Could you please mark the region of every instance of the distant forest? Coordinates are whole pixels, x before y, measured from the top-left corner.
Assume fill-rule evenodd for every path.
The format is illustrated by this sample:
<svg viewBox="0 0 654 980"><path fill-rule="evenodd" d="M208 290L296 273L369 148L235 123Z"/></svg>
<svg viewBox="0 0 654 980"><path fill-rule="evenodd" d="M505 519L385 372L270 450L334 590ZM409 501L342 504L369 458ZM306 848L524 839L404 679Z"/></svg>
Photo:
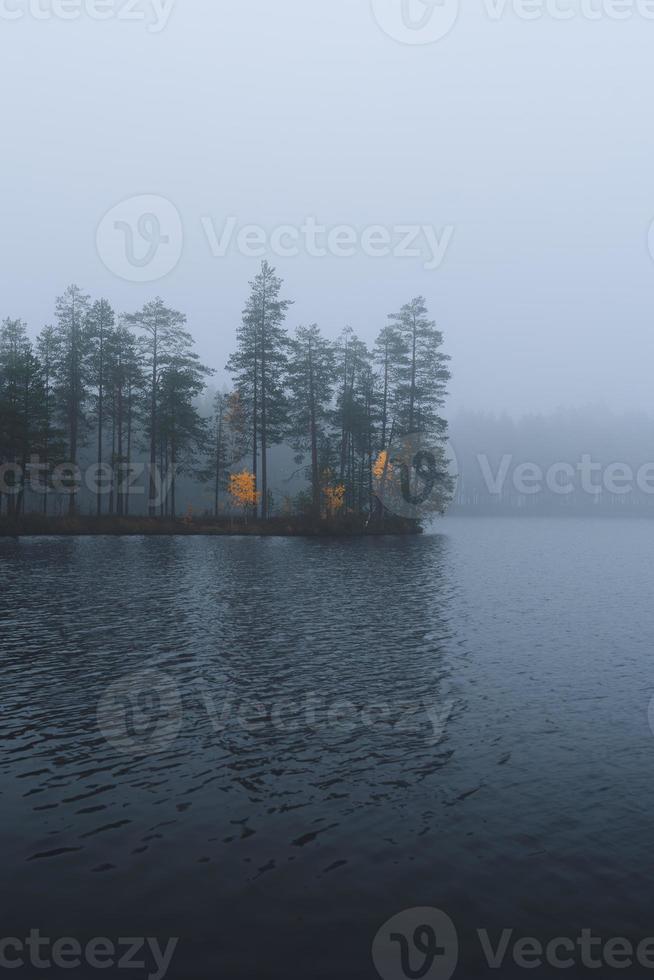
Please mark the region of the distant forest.
<svg viewBox="0 0 654 980"><path fill-rule="evenodd" d="M455 460L454 469L458 476L455 493L449 512L456 514L583 514L607 515L654 514L654 417L644 412L618 413L601 404L576 409L562 408L547 414L531 414L520 417L463 411L451 417L449 455Z"/></svg>
<svg viewBox="0 0 654 980"><path fill-rule="evenodd" d="M338 512L370 515L379 504L373 493L374 475L387 464L390 445L407 433L426 433L437 454L440 475L435 509L444 510L451 493L445 450L447 426L441 414L450 374L442 336L420 296L389 317L371 350L348 326L335 341L327 339L315 323L288 332L286 322L293 302L283 296L283 282L265 261L253 281L235 336L235 347L226 367L232 379L232 389L212 393L208 386L214 371L200 360L184 314L155 299L136 312L118 315L107 299L93 300L73 284L56 301L54 321L32 342L22 319L5 319L0 328L0 513L17 516L28 512L57 515L81 513L122 516L147 513L149 517L176 518L182 508L214 516L236 512L257 514L261 520L284 513L329 516ZM271 459L290 452L294 469L283 488L271 481ZM145 485L140 496L132 492L136 461L145 462ZM93 467L95 483L78 487L76 468ZM222 336L227 325L215 324Z"/></svg>

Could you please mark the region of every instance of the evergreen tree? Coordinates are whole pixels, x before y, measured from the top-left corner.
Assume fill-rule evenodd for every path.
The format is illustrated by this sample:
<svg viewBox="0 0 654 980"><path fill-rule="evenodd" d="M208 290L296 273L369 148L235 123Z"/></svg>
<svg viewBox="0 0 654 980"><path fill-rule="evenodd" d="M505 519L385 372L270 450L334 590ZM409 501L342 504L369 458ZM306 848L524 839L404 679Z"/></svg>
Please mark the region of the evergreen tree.
<svg viewBox="0 0 654 980"><path fill-rule="evenodd" d="M90 382L96 390L95 401L96 405L97 459L98 469L103 465L103 444L105 413L105 399L107 364L107 347L110 342L115 320L114 313L110 305L106 300L102 299L93 304L87 318L87 327L91 353L90 362ZM102 494L98 485L96 504L96 510L99 517L102 512Z"/></svg>
<svg viewBox="0 0 654 980"><path fill-rule="evenodd" d="M379 448L380 452L386 450L391 436L397 405L397 391L401 366L406 363L406 358L408 353L405 342L400 332L392 326L386 326L380 333L375 343L373 357L379 371L380 387L380 425Z"/></svg>
<svg viewBox="0 0 654 980"><path fill-rule="evenodd" d="M248 445L247 418L239 395L235 392L218 392L215 396L213 405L211 465L207 473L207 479L213 479L214 489L214 516L218 518L220 509L220 495L227 487L230 467L241 460L247 452Z"/></svg>
<svg viewBox="0 0 654 980"><path fill-rule="evenodd" d="M90 346L87 319L89 308L89 298L75 285L71 285L57 301L56 306L55 348L53 363L55 382L55 397L67 443L68 462L73 466L77 466L79 449L83 445L87 423L86 408L90 375ZM69 498L69 512L74 514L76 507L76 488L71 487Z"/></svg>
<svg viewBox="0 0 654 980"><path fill-rule="evenodd" d="M351 327L346 327L336 346L336 373L338 386L334 419L338 439L339 481L346 486L345 503L350 510L355 509L360 487L360 457L363 446L367 444L367 436L371 422L368 404L370 383L370 355L366 346L355 334Z"/></svg>
<svg viewBox="0 0 654 980"><path fill-rule="evenodd" d="M450 374L448 363L450 358L442 352L443 336L429 316L424 298L419 297L404 306L398 314L392 314L389 318L402 337L406 350L400 361L399 370L398 399L399 403L398 424L402 433L424 432L443 436L447 427L439 415L439 410L444 403Z"/></svg>
<svg viewBox="0 0 654 980"><path fill-rule="evenodd" d="M202 419L195 404L197 398L205 388L205 377L214 372L201 363L196 353L192 350L193 340L186 331L179 330L175 336L175 350L166 356L162 368L160 383L160 422L159 426L160 456L163 462L163 470L168 476L165 498L163 502L164 509L174 519L176 515L176 495L177 477L183 474L194 474L199 467L199 457L206 449L208 430L206 420Z"/></svg>
<svg viewBox="0 0 654 980"><path fill-rule="evenodd" d="M312 492L312 509L315 517L320 515L322 486L321 481L321 460L328 451L328 423L330 419L330 407L333 395L335 363L333 345L323 338L317 324L306 327L299 327L290 345L290 355L288 365L288 383L290 391L289 418L289 435L293 446L299 454L297 461L301 463L306 453L310 454L310 477Z"/></svg>
<svg viewBox="0 0 654 980"><path fill-rule="evenodd" d="M114 512L114 502L119 515L126 515L129 511L129 494L125 492L125 482L131 469L133 438L136 411L139 406L144 382L140 354L136 338L123 322L108 334L106 354L105 383L108 400L107 418L111 426L111 462L113 475L109 506L110 513Z"/></svg>
<svg viewBox="0 0 654 980"><path fill-rule="evenodd" d="M286 403L284 387L288 340L283 326L291 301L279 299L282 282L270 265L264 261L260 272L251 283L251 292L243 312L242 324L237 335L238 348L227 365L234 379L235 386L248 408L252 437L253 473L258 487L258 472L257 461L260 448L261 462L261 513L263 520L267 517L269 505L268 482L268 448L280 442L286 427Z"/></svg>
<svg viewBox="0 0 654 980"><path fill-rule="evenodd" d="M57 347L57 339L54 327L47 325L42 330L37 339L36 347L40 373L40 406L37 436L37 445L34 450L39 454L43 469L42 494L42 512L47 515L50 489L50 473L53 463L62 461L64 456L63 430L56 424L55 381L55 362Z"/></svg>
<svg viewBox="0 0 654 980"><path fill-rule="evenodd" d="M21 320L7 318L0 327L0 462L14 464L5 482L11 487L8 497L8 510L11 515L20 513L24 502L25 480L30 453L38 418L38 393L39 375L38 364L27 336L26 324Z"/></svg>
<svg viewBox="0 0 654 980"><path fill-rule="evenodd" d="M157 482L156 476L158 451L160 447L159 433L161 397L160 388L163 371L179 345L180 334L184 333L186 319L184 315L165 306L161 298L156 298L137 312L126 317L126 321L143 331L140 347L144 365L144 387L147 404L145 424L145 431L149 448L149 477L148 514L153 518L156 514Z"/></svg>
<svg viewBox="0 0 654 980"><path fill-rule="evenodd" d="M399 332L405 344L405 352L401 357L398 371L396 429L399 440L410 446L414 461L418 458L416 438L423 447L422 460L428 471L428 480L433 489L425 503L435 512L442 512L451 496L452 488L445 451L447 424L440 414L447 392L447 384L450 378L449 357L442 352L443 336L429 316L424 298L417 297L388 319ZM412 493L410 481L404 489ZM417 479L414 471L412 479Z"/></svg>

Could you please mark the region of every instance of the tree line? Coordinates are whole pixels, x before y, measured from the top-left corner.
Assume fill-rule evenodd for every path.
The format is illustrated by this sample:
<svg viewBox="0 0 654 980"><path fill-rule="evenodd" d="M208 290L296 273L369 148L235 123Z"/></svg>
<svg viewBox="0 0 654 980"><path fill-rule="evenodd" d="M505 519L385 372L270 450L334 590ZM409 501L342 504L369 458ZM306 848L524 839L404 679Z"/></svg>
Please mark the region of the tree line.
<svg viewBox="0 0 654 980"><path fill-rule="evenodd" d="M293 446L299 474L306 476L308 489L293 502L294 510L315 515L340 509L360 514L375 512L374 475L395 441L410 433L425 433L435 448L440 473L439 500L444 502L450 490L443 446L448 427L440 415L450 374L442 334L428 313L424 299L420 296L389 317L371 349L347 326L336 341L325 338L317 324L286 328L292 302L282 296L283 282L266 261L253 281L236 334L236 346L227 364L233 387L215 394L210 417L198 407L213 371L199 359L185 316L156 298L136 312L118 316L107 299L93 300L73 284L56 301L54 322L31 341L24 320L7 318L0 324L0 465L5 463L0 506L16 516L24 512L28 474L37 466L42 490L40 509L48 514L52 472L58 464L70 467L67 510L74 515L80 504L73 474L82 454L91 452L100 475L95 504L96 514L129 515L129 474L136 457L149 462L148 516L177 516L177 481L182 475L212 486L214 515L219 516L225 498L266 520L279 507L269 485L270 450L283 443ZM165 472L165 493L160 492Z"/></svg>

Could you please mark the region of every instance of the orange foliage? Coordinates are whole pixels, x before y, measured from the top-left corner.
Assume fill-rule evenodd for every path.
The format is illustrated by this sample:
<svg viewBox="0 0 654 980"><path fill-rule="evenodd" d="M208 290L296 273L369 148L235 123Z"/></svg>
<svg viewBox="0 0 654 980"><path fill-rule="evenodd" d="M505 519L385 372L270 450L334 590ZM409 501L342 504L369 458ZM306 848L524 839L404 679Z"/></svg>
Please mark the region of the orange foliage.
<svg viewBox="0 0 654 980"><path fill-rule="evenodd" d="M330 515L339 511L343 508L345 497L346 489L344 485L326 487L323 492L327 503L327 512Z"/></svg>
<svg viewBox="0 0 654 980"><path fill-rule="evenodd" d="M244 509L256 506L260 499L261 494L256 489L256 483L254 474L246 470L236 474L230 474L229 481L228 491L232 499L236 505Z"/></svg>
<svg viewBox="0 0 654 980"><path fill-rule="evenodd" d="M378 480L382 480L392 475L393 468L389 461L389 454L387 450L383 450L378 456L373 466L373 475Z"/></svg>

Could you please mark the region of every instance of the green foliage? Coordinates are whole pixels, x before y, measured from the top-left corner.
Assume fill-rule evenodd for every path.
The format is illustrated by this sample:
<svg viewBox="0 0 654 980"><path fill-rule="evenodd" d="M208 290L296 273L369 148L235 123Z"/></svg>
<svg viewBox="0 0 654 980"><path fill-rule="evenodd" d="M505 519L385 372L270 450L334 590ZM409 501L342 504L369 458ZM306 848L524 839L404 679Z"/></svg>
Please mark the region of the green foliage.
<svg viewBox="0 0 654 980"><path fill-rule="evenodd" d="M441 414L450 375L448 358L443 352L443 336L429 316L424 299L419 296L390 317L371 350L348 326L335 343L325 338L317 324L298 327L290 339L284 325L292 301L281 298L283 282L265 261L251 284L229 365L235 389L215 395L208 419L199 408L211 371L199 358L184 314L166 306L158 297L136 312L119 318L105 298L94 302L73 284L56 301L56 325L44 327L33 345L21 320L5 319L0 328L0 462L18 463L24 474L32 455L41 461L44 485L57 462L76 463L91 434L98 463L109 467L111 484L107 503L97 493L97 515L127 516L130 507L125 477L138 449L147 451L150 467L148 516L175 518L178 477L212 483L214 517L218 517L232 471L251 453L255 493L265 521L273 509L268 479L268 452L282 441L292 446L310 487L283 506L320 522L326 488L339 488L340 519L384 517L373 475L382 453L393 453L408 435L434 452L438 483L428 506L439 512L446 507L451 491L444 448L447 426ZM22 481L16 493L6 494L8 514L24 510L26 489ZM163 495L155 477L158 472L168 476ZM69 513L75 513L75 497L69 494ZM43 493L40 508L47 513L48 496Z"/></svg>

